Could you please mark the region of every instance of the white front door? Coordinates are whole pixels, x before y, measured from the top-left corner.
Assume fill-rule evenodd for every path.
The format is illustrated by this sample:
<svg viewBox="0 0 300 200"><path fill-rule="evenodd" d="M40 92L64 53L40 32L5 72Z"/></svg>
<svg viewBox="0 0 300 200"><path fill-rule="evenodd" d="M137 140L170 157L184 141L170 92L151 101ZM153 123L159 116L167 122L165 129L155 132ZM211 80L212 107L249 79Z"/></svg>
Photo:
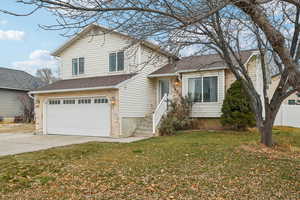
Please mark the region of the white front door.
<svg viewBox="0 0 300 200"><path fill-rule="evenodd" d="M49 99L46 106L45 122L47 134L74 135L91 136L110 136L110 128L111 124L110 115L110 106L107 98L90 97L88 98L69 98L53 99Z"/></svg>
<svg viewBox="0 0 300 200"><path fill-rule="evenodd" d="M158 81L159 87L158 86L158 91L159 103L162 98L163 98L165 94L169 94L170 92L170 80L168 79L161 79Z"/></svg>

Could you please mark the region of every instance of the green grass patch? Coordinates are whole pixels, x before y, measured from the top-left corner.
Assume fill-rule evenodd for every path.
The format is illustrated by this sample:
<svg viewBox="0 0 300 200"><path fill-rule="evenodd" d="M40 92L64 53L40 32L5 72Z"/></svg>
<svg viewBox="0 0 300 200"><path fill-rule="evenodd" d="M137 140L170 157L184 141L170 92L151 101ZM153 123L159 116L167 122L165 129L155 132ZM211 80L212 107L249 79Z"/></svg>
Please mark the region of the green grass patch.
<svg viewBox="0 0 300 200"><path fill-rule="evenodd" d="M12 156L0 157L0 199L7 199L140 199L287 199L299 199L300 193L300 129L277 127L274 130L274 138L278 144L274 149L265 148L258 143L259 135L254 132L183 132L179 133L175 136L152 138L148 140L127 144L101 143L95 142L58 148Z"/></svg>

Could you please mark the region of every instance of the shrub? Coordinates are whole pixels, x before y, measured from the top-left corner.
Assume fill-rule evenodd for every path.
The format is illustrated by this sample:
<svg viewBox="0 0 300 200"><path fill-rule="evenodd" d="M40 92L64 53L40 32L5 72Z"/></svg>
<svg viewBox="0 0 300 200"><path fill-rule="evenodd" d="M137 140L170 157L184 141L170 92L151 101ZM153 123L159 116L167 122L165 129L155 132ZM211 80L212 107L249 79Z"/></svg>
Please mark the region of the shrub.
<svg viewBox="0 0 300 200"><path fill-rule="evenodd" d="M192 121L189 117L190 112L192 104L192 100L188 97L184 97L180 96L180 97L170 101L167 114L163 117L159 127L159 131L160 135L174 135L176 131L189 129L192 125Z"/></svg>
<svg viewBox="0 0 300 200"><path fill-rule="evenodd" d="M255 126L255 116L253 112L252 111L250 104L250 99L243 87L241 81L235 81L231 86L226 93L222 108L221 122L223 126L228 126L236 130L245 130L246 128Z"/></svg>

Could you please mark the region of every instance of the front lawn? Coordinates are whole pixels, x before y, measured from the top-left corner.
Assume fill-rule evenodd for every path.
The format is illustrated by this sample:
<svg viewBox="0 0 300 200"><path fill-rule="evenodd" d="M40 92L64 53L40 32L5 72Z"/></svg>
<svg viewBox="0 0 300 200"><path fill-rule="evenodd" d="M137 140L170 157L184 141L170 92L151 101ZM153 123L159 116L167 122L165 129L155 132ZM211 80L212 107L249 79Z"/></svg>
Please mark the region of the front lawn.
<svg viewBox="0 0 300 200"><path fill-rule="evenodd" d="M259 137L257 133L209 132L200 132L180 133L176 136L155 138L130 144L92 143L83 144L12 156L0 157L0 199L140 199L266 199L299 199L300 195L300 129L276 128L274 132L274 136L279 146L272 150L264 148L257 143Z"/></svg>

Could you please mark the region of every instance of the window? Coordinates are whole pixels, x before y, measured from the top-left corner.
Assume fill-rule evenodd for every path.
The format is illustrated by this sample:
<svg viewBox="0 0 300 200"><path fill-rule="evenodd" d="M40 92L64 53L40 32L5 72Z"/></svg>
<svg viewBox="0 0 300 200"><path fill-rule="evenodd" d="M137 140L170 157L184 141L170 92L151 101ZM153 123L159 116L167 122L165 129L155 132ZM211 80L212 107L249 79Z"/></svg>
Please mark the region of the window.
<svg viewBox="0 0 300 200"><path fill-rule="evenodd" d="M114 53L110 53L109 56L109 70L110 72L123 71L124 69L124 52L122 51L120 52Z"/></svg>
<svg viewBox="0 0 300 200"><path fill-rule="evenodd" d="M94 99L94 103L97 104L104 103L108 103L108 99L104 98L96 98L98 99Z"/></svg>
<svg viewBox="0 0 300 200"><path fill-rule="evenodd" d="M79 71L78 69L79 73L80 74L84 74L84 58L82 57L80 58L79 59Z"/></svg>
<svg viewBox="0 0 300 200"><path fill-rule="evenodd" d="M294 100L288 100L288 104L291 105L295 105L296 103L296 101Z"/></svg>
<svg viewBox="0 0 300 200"><path fill-rule="evenodd" d="M203 80L203 101L206 102L217 102L217 87L218 81L217 77L204 77Z"/></svg>
<svg viewBox="0 0 300 200"><path fill-rule="evenodd" d="M68 99L70 100L63 100L63 104L75 104L75 100L74 100Z"/></svg>
<svg viewBox="0 0 300 200"><path fill-rule="evenodd" d="M78 58L76 58L72 59L72 75L84 74L84 58L82 57Z"/></svg>
<svg viewBox="0 0 300 200"><path fill-rule="evenodd" d="M91 99L79 99L78 102L78 104L91 104Z"/></svg>
<svg viewBox="0 0 300 200"><path fill-rule="evenodd" d="M188 94L191 99L195 102L202 102L202 77L198 77L200 78L192 78L188 80Z"/></svg>
<svg viewBox="0 0 300 200"><path fill-rule="evenodd" d="M60 104L60 100L59 100L51 99L53 100L49 100L49 104L52 105L56 105Z"/></svg>
<svg viewBox="0 0 300 200"><path fill-rule="evenodd" d="M218 78L217 76L213 76L211 77L204 77L192 78L188 79L188 94L192 99L195 102L217 102L218 100Z"/></svg>
<svg viewBox="0 0 300 200"><path fill-rule="evenodd" d="M164 96L165 94L169 94L169 89L170 91L169 86L169 80L167 79L162 79L164 80L159 80L159 89L160 95L159 93L160 97L159 95L160 101Z"/></svg>

